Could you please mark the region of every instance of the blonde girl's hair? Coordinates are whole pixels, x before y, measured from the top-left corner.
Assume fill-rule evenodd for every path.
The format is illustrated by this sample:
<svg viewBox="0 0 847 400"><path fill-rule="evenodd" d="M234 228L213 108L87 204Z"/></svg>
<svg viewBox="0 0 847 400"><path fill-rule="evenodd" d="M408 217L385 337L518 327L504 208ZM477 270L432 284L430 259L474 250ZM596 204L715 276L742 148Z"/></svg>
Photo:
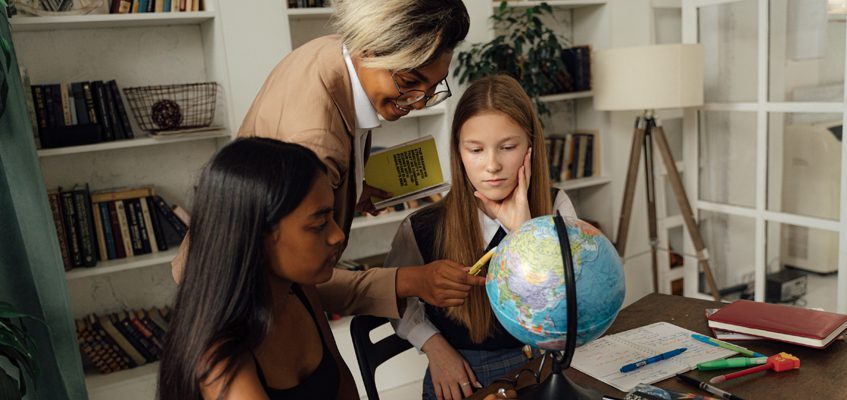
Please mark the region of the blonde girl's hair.
<svg viewBox="0 0 847 400"><path fill-rule="evenodd" d="M477 209L478 200L474 196L475 189L468 178L459 152L461 127L472 117L488 113L499 113L507 116L520 126L527 135L532 149L531 166L531 177L528 190L528 199L532 217L551 214L552 204L546 146L541 124L530 98L516 80L506 75L496 75L483 78L472 83L465 92L458 103L452 124L450 157L452 176L452 188L439 205L443 223L436 230L433 250L437 259L445 258L470 266L484 253L484 244ZM464 305L449 308L446 315L467 327L473 343L481 343L493 333L493 317L489 301L484 287L473 287Z"/></svg>
<svg viewBox="0 0 847 400"><path fill-rule="evenodd" d="M362 65L369 68L380 68L392 70L404 70L422 67L435 60L445 52L454 49L467 35L469 27L469 16L462 0L334 0L335 13L333 19L333 26L340 35L351 55L362 57Z"/></svg>

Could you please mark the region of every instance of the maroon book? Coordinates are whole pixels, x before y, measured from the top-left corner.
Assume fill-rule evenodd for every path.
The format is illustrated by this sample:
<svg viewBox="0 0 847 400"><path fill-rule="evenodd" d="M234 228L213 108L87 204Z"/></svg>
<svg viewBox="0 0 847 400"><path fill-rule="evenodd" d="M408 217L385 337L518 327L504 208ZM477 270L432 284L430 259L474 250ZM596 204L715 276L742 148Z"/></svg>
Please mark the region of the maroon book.
<svg viewBox="0 0 847 400"><path fill-rule="evenodd" d="M709 327L713 329L720 329L757 336L764 338L816 348L823 348L827 346L847 328L847 315L815 310L792 306L757 302L745 300L738 300L722 308L707 318Z"/></svg>

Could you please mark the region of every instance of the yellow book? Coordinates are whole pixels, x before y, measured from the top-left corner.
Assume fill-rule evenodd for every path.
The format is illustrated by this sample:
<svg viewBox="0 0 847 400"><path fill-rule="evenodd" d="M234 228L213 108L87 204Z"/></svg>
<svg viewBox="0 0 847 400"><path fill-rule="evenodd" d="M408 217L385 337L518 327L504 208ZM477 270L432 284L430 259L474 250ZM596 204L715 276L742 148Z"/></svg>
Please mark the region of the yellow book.
<svg viewBox="0 0 847 400"><path fill-rule="evenodd" d="M434 138L430 135L392 147L374 152L370 156L365 167L365 180L368 185L393 193L394 197L384 200L373 198L374 206L378 209L395 205L404 202L429 196L449 189L449 184L444 181Z"/></svg>

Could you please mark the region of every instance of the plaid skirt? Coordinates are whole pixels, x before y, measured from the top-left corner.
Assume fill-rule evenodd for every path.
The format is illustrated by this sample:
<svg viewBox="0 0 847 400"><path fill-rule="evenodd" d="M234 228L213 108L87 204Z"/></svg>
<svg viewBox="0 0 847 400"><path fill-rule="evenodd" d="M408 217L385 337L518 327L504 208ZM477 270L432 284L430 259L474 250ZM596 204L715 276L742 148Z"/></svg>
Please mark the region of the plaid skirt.
<svg viewBox="0 0 847 400"><path fill-rule="evenodd" d="M517 369L525 364L529 361L524 355L521 348L514 348L499 350L468 350L456 349L469 364L474 372L479 382L484 386L491 384L495 379L503 377L508 373ZM429 368L428 367L423 381L422 400L437 400L434 389ZM533 356L538 356L538 351L533 348Z"/></svg>

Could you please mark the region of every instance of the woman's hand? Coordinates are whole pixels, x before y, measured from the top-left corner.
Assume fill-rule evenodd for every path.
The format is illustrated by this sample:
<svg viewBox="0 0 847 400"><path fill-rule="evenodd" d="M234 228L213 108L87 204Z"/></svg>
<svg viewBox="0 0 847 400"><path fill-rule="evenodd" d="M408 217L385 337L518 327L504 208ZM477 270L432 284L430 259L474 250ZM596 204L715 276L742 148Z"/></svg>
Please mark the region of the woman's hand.
<svg viewBox="0 0 847 400"><path fill-rule="evenodd" d="M449 307L463 305L472 286L485 286L485 278L468 274L470 268L449 260L438 260L422 266L401 267L397 269L396 286L397 296L401 298L408 297L418 297L427 303L439 307Z"/></svg>
<svg viewBox="0 0 847 400"><path fill-rule="evenodd" d="M372 201L372 197L376 197L381 199L385 199L393 197L393 194L369 185L365 181L363 184L362 193L355 207L355 210L364 213L368 213L375 216L380 210L376 209Z"/></svg>
<svg viewBox="0 0 847 400"><path fill-rule="evenodd" d="M465 359L445 340L441 334L436 334L429 339L421 349L428 357L431 376L436 396L440 400L453 400L462 399L473 394L472 386L476 388L483 388L477 380L473 371Z"/></svg>
<svg viewBox="0 0 847 400"><path fill-rule="evenodd" d="M483 208L487 215L496 219L507 229L511 231L516 229L527 220L531 219L531 215L528 200L528 188L531 176L531 158L532 148L529 148L525 156L523 164L518 171L518 183L514 190L505 198L499 202L494 201L487 198L481 193L477 191L473 194L481 201Z"/></svg>

